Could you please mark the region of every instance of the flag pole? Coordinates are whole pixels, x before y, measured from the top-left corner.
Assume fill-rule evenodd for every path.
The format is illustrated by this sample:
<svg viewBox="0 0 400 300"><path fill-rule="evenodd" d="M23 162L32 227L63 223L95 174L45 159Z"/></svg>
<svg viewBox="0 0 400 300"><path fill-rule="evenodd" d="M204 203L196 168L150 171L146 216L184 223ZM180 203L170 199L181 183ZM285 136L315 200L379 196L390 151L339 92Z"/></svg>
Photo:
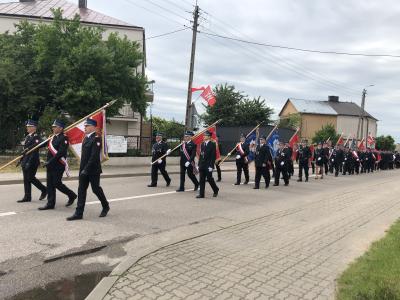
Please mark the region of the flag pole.
<svg viewBox="0 0 400 300"><path fill-rule="evenodd" d="M86 119L114 104L117 100L112 100L111 102L107 103L107 104L81 119L68 126L64 131L67 132ZM54 135L50 135L47 139L28 151L25 155L31 153L39 148L43 145L47 143L53 136ZM1 170L21 159L24 155L20 155L4 165L0 167L0 171Z"/></svg>
<svg viewBox="0 0 400 300"><path fill-rule="evenodd" d="M239 143L238 142L235 146L225 157L219 164L219 165L223 164L225 160L231 156L233 152L236 148ZM256 130L264 123L264 121L260 123L254 128L246 135L246 139Z"/></svg>
<svg viewBox="0 0 400 300"><path fill-rule="evenodd" d="M214 126L219 123L223 119L220 119L218 120L206 128L194 135L191 139L192 140L196 138L202 134L210 128ZM159 158L151 163L151 165L155 164L158 160L162 159L170 154L165 154ZM170 153L171 153L179 148L185 142L182 142L174 148L172 149Z"/></svg>

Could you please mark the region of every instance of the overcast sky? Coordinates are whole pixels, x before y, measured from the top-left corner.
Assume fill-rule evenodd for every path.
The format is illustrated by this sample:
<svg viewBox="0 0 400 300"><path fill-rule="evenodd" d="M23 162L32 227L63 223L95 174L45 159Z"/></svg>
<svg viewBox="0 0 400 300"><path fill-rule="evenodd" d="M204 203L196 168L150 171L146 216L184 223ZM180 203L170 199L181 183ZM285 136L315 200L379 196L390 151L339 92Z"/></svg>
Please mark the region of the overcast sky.
<svg viewBox="0 0 400 300"><path fill-rule="evenodd" d="M252 97L261 96L278 113L288 97L307 99L326 100L328 95L338 95L341 101L351 101L360 104L362 89L372 83L376 86L368 88L366 110L379 120L377 134L391 134L400 143L400 117L399 106L400 58L384 58L345 56L298 52L245 44L198 34L194 81L194 86L213 85L227 82ZM200 31L212 32L270 44L327 51L389 54L400 55L400 2L396 0L300 0L251 0L247 1L231 0L198 0L201 11ZM152 110L154 115L184 121L191 42L191 30L186 30L168 36L147 40L147 76L154 81L155 99ZM145 29L148 37L190 26L191 12L194 1L184 0L88 0L88 7ZM79 0L67 0L75 3Z"/></svg>

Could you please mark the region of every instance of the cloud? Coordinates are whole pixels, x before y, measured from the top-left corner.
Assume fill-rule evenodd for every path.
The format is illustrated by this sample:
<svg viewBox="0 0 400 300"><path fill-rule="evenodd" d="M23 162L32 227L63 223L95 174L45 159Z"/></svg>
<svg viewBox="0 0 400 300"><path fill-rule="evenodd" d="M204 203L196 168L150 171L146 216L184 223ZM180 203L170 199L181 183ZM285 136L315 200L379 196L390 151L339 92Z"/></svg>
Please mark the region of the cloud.
<svg viewBox="0 0 400 300"><path fill-rule="evenodd" d="M400 58L382 58L345 56L299 52L239 43L205 35L200 32L198 36L194 80L194 85L229 83L251 96L265 98L275 111L279 111L287 98L326 99L328 95L339 95L341 100L360 103L362 89L372 83L376 86L368 88L366 107L369 112L380 120L378 127L379 134L392 134L400 143L400 120L397 111L400 92L398 87ZM223 35L238 36L243 39L300 48L366 53L400 54L400 37L398 33L400 26L400 2L396 0L335 0L305 0L301 1L285 0L254 0L248 1L216 0L200 0L201 16L199 30L219 33ZM147 41L148 77L157 81L154 85L155 97L152 112L163 117L184 120L192 33L188 30L171 35ZM162 9L144 0L114 0L111 6L109 0L88 0L88 6L93 9L135 25L144 27L148 37L191 25L186 19L190 19L191 0L155 1Z"/></svg>

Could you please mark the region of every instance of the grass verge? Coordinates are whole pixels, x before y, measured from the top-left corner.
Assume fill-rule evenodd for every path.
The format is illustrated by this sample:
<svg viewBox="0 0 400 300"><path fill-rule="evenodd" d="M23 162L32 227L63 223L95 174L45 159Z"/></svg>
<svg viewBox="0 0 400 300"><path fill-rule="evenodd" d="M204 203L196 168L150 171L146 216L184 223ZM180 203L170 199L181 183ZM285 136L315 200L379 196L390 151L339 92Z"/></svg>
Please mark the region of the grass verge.
<svg viewBox="0 0 400 300"><path fill-rule="evenodd" d="M400 221L397 221L389 230L384 238L372 244L371 248L362 256L349 266L349 267L341 276L338 280L336 300L400 300Z"/></svg>

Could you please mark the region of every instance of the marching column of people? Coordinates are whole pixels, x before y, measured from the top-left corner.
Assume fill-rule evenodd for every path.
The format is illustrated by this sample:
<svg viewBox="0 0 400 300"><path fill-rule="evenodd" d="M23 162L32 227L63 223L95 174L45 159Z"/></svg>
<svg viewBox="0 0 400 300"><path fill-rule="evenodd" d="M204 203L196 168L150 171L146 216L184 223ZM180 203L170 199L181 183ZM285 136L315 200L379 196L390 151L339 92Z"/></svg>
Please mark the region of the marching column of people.
<svg viewBox="0 0 400 300"><path fill-rule="evenodd" d="M47 196L47 204L38 210L47 210L54 209L56 205L56 191L58 190L67 196L68 200L66 206L70 206L78 199L75 213L66 219L70 221L83 219L87 195L89 184L103 207L99 217L106 217L110 209L110 205L100 184L100 178L102 171L101 162L102 138L96 133L97 123L94 119L89 118L84 122L85 136L82 142L81 158L80 162L78 195L64 184L61 180L65 172L68 176L69 168L67 158L69 143L68 138L64 133L65 124L60 120L55 120L52 126L53 134L46 145L37 132L38 122L30 119L25 123L27 132L24 143L22 157L19 163L22 168L24 183L24 197L16 202L22 203L32 201L32 183L41 193L39 200L44 200ZM265 188L269 188L271 178L270 169L274 180L274 186L278 186L282 178L285 186L289 185L290 177L294 175L293 159L298 163L298 182L303 182L303 173L306 183L309 179L309 168L314 163L316 168L315 173L315 179L322 178L330 173L337 177L341 174L346 175L373 173L373 171L400 168L400 153L388 151L376 151L368 147L363 149L340 145L331 146L326 143L319 143L313 151L304 139L295 151L288 143L280 141L278 148L273 156L271 147L267 143L267 139L264 135L259 139L259 143L247 144L245 135L241 134L239 143L235 146L236 180L235 185L240 185L243 172L245 179L244 184L248 184L250 180L249 172L250 154L254 154L255 183L253 189L259 189L262 177L265 183ZM213 197L217 197L220 190L215 181L213 175L214 169L217 169L217 181L221 181L220 160L217 160L217 150L219 146L216 141L212 141L212 132L206 129L203 140L199 146L193 141L194 134L191 130L185 132L183 141L180 145L180 184L176 192L184 192L186 174L192 182L195 191L199 190L198 199L205 198L205 188L208 181L213 193ZM151 182L147 187L156 187L158 183L158 171L162 174L166 182L167 187L172 183L166 168L166 158L171 152L167 143L163 141L163 134L159 132L156 136L156 141L152 147ZM39 149L47 146L47 159L43 166L46 168L47 186L43 185L35 176L40 163L39 154ZM195 164L198 155L198 165Z"/></svg>

